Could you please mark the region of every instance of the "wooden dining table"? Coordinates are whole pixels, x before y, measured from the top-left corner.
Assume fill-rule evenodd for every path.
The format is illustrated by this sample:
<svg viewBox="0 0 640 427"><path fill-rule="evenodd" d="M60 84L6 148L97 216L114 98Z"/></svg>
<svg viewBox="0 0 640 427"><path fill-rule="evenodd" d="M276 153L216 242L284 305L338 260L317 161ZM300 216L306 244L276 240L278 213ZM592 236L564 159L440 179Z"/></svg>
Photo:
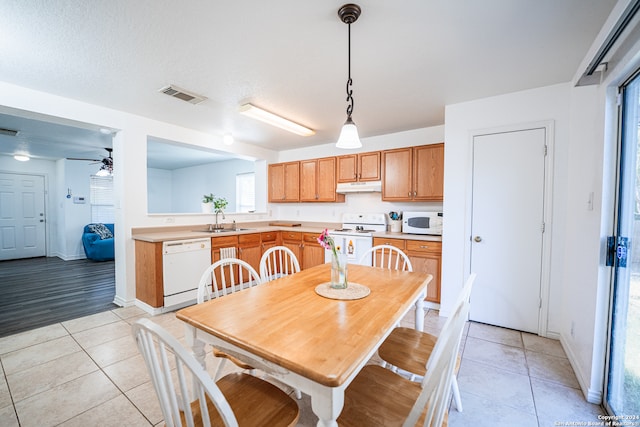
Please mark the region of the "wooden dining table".
<svg viewBox="0 0 640 427"><path fill-rule="evenodd" d="M369 288L370 292L365 298L350 300L329 299L316 293L315 287L330 280L330 264L327 263L235 293L182 309L175 316L185 322L187 343L200 363L205 366L205 343L236 357L276 379L309 395L313 412L318 416L318 426L337 426L337 419L343 407L345 390L354 378L397 324L414 305L423 319L423 301L427 286L432 279L431 274L391 270L357 265L348 265L348 281Z"/></svg>

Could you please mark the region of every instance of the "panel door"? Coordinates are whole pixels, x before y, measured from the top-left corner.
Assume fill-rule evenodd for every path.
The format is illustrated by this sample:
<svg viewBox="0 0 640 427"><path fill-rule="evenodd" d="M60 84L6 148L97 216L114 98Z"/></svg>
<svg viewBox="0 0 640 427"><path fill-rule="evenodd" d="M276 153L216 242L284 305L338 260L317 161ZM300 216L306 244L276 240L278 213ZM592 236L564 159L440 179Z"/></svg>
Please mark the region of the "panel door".
<svg viewBox="0 0 640 427"><path fill-rule="evenodd" d="M0 260L5 260L44 256L46 255L45 229L44 176L4 173L0 173Z"/></svg>
<svg viewBox="0 0 640 427"><path fill-rule="evenodd" d="M544 205L545 149L546 138L544 128L475 136L473 142L473 178L471 271L477 273L477 279L473 291L470 318L475 321L535 333L539 332L539 319L541 283Z"/></svg>

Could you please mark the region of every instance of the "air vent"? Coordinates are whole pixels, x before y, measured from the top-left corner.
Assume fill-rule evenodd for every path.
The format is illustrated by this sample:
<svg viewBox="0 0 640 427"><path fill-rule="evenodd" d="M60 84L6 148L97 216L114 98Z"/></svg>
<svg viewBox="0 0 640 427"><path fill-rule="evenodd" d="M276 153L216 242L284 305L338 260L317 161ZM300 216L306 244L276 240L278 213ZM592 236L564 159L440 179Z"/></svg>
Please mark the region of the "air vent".
<svg viewBox="0 0 640 427"><path fill-rule="evenodd" d="M208 98L200 95L198 95L180 88L174 85L170 85L161 89L158 91L178 99L188 102L192 104L198 104L206 100Z"/></svg>
<svg viewBox="0 0 640 427"><path fill-rule="evenodd" d="M5 135L12 136L16 136L18 133L18 131L4 128L0 128L0 134Z"/></svg>

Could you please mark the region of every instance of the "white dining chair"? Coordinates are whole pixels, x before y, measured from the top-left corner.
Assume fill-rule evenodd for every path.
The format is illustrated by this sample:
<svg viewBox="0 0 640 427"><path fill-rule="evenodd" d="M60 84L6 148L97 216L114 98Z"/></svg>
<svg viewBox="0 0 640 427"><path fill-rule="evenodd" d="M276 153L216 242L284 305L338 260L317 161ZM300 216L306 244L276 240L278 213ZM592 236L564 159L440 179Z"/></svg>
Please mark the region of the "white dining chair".
<svg viewBox="0 0 640 427"><path fill-rule="evenodd" d="M429 333L417 331L413 328L399 327L394 329L381 345L378 350L378 355L383 361L383 367L388 363L393 371L401 370L411 374L410 380L420 379L424 376L426 371L430 369L429 365L434 349L439 337ZM454 311L464 303L470 304L470 296L476 276L473 272L467 279L455 302ZM457 412L462 412L462 403L457 378L460 362L458 357L452 380L452 391ZM449 317L443 327L443 331L453 319Z"/></svg>
<svg viewBox="0 0 640 427"><path fill-rule="evenodd" d="M367 365L357 375L345 391L344 406L341 414L337 421L341 427L356 427L374 425L391 425L440 427L447 422L452 379L464 327L470 307L468 302L459 306L443 329L433 349L432 356L421 384L405 378L377 365Z"/></svg>
<svg viewBox="0 0 640 427"><path fill-rule="evenodd" d="M263 426L295 426L299 417L299 409L297 403L275 385L253 376L242 373L229 374L215 382L189 352L172 335L149 319L141 319L132 325L133 334L139 350L143 357L159 401L166 426L209 426L213 425L238 426L250 425Z"/></svg>
<svg viewBox="0 0 640 427"><path fill-rule="evenodd" d="M245 261L235 258L223 258L209 266L203 273L200 279L197 292L197 302L198 304L233 293L237 291L261 284L260 277L253 267ZM252 371L254 368L234 357L214 348L213 355L220 360L214 377L216 381L220 378L226 359L230 360L236 365L244 370Z"/></svg>
<svg viewBox="0 0 640 427"><path fill-rule="evenodd" d="M260 262L260 276L262 281L265 282L276 279L280 277L299 272L300 270L300 265L298 259L291 249L285 246L276 246L268 249L262 256Z"/></svg>
<svg viewBox="0 0 640 427"><path fill-rule="evenodd" d="M364 252L360 258L359 262L361 264L365 263L368 259L372 259L372 266L395 270L408 271L413 271L411 262L406 254L400 249L390 245L377 245Z"/></svg>

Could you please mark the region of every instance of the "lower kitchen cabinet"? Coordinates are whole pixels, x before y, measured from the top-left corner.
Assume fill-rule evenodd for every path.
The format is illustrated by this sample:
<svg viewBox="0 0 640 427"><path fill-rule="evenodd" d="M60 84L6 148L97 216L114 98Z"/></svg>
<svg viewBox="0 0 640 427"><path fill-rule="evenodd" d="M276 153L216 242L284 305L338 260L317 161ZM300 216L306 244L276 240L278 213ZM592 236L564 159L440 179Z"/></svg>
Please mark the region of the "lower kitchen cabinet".
<svg viewBox="0 0 640 427"><path fill-rule="evenodd" d="M325 254L325 248L320 245L317 241L318 235L317 233L304 233L302 237L303 242L302 245L302 256L301 265L301 269L305 269L313 267L317 265L324 264Z"/></svg>
<svg viewBox="0 0 640 427"><path fill-rule="evenodd" d="M428 286L425 300L431 302L440 303L441 273L441 258L442 246L441 242L416 240L409 240L394 238L390 238L374 237L373 245L392 245L404 251L410 260L414 271L419 272L425 272L430 274L434 277Z"/></svg>
<svg viewBox="0 0 640 427"><path fill-rule="evenodd" d="M291 250L297 258L302 269L302 232L282 231L281 234L282 241L282 245L285 246Z"/></svg>
<svg viewBox="0 0 640 427"><path fill-rule="evenodd" d="M164 302L163 291L163 265L162 242L157 242L135 241L135 248L136 270L136 298L152 307L158 308L163 306Z"/></svg>
<svg viewBox="0 0 640 427"><path fill-rule="evenodd" d="M238 235L238 258L248 263L259 273L259 265L262 254L262 250L261 237L260 233L253 233L251 234L244 234Z"/></svg>
<svg viewBox="0 0 640 427"><path fill-rule="evenodd" d="M441 242L406 240L406 252L412 264L414 271L426 272L432 274L433 278L427 289L426 300L431 302L440 303L441 273L442 246Z"/></svg>

